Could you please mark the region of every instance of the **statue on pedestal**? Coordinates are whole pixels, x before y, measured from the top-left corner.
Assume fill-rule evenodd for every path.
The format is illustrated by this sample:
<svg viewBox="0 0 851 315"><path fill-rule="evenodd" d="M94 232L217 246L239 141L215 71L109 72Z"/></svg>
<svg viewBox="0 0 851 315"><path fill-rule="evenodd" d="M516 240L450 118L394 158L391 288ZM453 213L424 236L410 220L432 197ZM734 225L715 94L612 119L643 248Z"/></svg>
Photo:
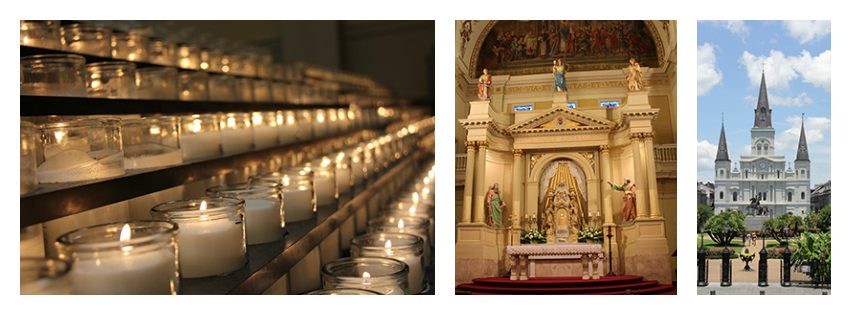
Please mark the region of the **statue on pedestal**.
<svg viewBox="0 0 851 315"><path fill-rule="evenodd" d="M491 89L492 83L492 78L489 74L487 68L483 69L483 74L479 77L478 82L478 98L481 100L486 100L491 99L491 95L492 93Z"/></svg>
<svg viewBox="0 0 851 315"><path fill-rule="evenodd" d="M553 74L555 79L553 88L555 92L567 92L567 88L566 84L565 75L566 67L561 59L553 59Z"/></svg>
<svg viewBox="0 0 851 315"><path fill-rule="evenodd" d="M629 58L629 64L627 68L627 75L626 77L629 91L640 91L644 84L640 64L633 58Z"/></svg>
<svg viewBox="0 0 851 315"><path fill-rule="evenodd" d="M624 223L636 219L636 205L635 200L636 188L634 184L627 178L624 179L624 184L619 186L614 184L609 181L608 183L612 189L624 192L622 214Z"/></svg>
<svg viewBox="0 0 851 315"><path fill-rule="evenodd" d="M486 209L486 224L490 226L501 228L503 225L502 214L506 207L506 205L502 199L499 190L498 183L494 183L490 188L485 197Z"/></svg>

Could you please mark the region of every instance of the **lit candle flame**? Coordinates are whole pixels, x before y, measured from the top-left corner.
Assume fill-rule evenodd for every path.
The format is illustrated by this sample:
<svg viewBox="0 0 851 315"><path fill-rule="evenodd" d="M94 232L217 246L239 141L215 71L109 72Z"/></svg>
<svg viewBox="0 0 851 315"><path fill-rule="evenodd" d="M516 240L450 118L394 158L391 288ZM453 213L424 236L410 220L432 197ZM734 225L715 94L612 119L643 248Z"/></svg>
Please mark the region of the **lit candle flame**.
<svg viewBox="0 0 851 315"><path fill-rule="evenodd" d="M326 167L330 166L331 162L331 160L327 157L323 157L321 164L322 167Z"/></svg>
<svg viewBox="0 0 851 315"><path fill-rule="evenodd" d="M263 118L262 113L258 112L254 112L253 114L252 112L252 121L253 125L261 125L263 122Z"/></svg>
<svg viewBox="0 0 851 315"><path fill-rule="evenodd" d="M431 182L430 178L428 177L424 177L423 179L423 183L427 185Z"/></svg>
<svg viewBox="0 0 851 315"><path fill-rule="evenodd" d="M428 196L430 193L430 189L426 187L422 189L422 193L420 194L422 194L424 198Z"/></svg>
<svg viewBox="0 0 851 315"><path fill-rule="evenodd" d="M295 117L293 113L289 113L287 116L287 125L294 125L295 123Z"/></svg>
<svg viewBox="0 0 851 315"><path fill-rule="evenodd" d="M404 229L405 225L404 220L400 219L397 225L398 229Z"/></svg>
<svg viewBox="0 0 851 315"><path fill-rule="evenodd" d="M391 240L387 240L384 245L385 249L387 255L393 255L392 244Z"/></svg>
<svg viewBox="0 0 851 315"><path fill-rule="evenodd" d="M290 179L288 175L284 175L283 179L282 177L282 182L283 186L289 186L290 184Z"/></svg>
<svg viewBox="0 0 851 315"><path fill-rule="evenodd" d="M120 232L119 239L120 242L123 243L130 241L131 237L132 231L129 225L130 224L124 224ZM132 250L133 246L126 245L128 246L122 246L121 248L122 250L125 254L131 250Z"/></svg>
<svg viewBox="0 0 851 315"><path fill-rule="evenodd" d="M63 140L65 139L66 133L65 131L55 131L54 134L56 141L57 144L62 144Z"/></svg>
<svg viewBox="0 0 851 315"><path fill-rule="evenodd" d="M201 131L201 125L202 121L199 119L195 119L194 118L193 123L191 128L193 133L197 133Z"/></svg>
<svg viewBox="0 0 851 315"><path fill-rule="evenodd" d="M412 195L412 199L414 204L418 204L419 202L419 194L417 192L413 192Z"/></svg>
<svg viewBox="0 0 851 315"><path fill-rule="evenodd" d="M204 212L207 208L207 204L205 200L204 199L200 205L199 210L202 214L200 215L200 219L201 221L205 221L208 220L208 216L207 214L203 214Z"/></svg>
<svg viewBox="0 0 851 315"><path fill-rule="evenodd" d="M370 280L371 276L369 272L363 272L362 277L363 281L363 285L367 286L370 285Z"/></svg>
<svg viewBox="0 0 851 315"><path fill-rule="evenodd" d="M236 124L236 118L231 116L227 118L226 124L228 128L235 128Z"/></svg>
<svg viewBox="0 0 851 315"><path fill-rule="evenodd" d="M336 161L339 162L340 162L345 158L345 154L344 152L340 152L336 157Z"/></svg>

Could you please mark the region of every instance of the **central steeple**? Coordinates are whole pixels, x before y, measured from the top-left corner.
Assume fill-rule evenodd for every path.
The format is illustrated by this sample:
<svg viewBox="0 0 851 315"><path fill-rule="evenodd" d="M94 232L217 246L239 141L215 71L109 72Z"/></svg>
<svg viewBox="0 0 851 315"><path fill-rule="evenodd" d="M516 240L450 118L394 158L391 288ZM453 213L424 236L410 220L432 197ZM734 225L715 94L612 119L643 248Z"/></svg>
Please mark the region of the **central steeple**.
<svg viewBox="0 0 851 315"><path fill-rule="evenodd" d="M765 79L764 71L763 71L760 85L758 102L755 111L754 124L753 128L772 128L771 117L771 110L769 106L768 98Z"/></svg>

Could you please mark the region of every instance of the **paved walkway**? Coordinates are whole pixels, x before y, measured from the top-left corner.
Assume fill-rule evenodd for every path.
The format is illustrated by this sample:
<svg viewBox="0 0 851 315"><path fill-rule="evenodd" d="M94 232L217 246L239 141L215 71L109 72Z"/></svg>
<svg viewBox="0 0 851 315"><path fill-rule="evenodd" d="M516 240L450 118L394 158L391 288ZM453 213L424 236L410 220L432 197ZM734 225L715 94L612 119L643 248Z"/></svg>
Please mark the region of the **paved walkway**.
<svg viewBox="0 0 851 315"><path fill-rule="evenodd" d="M830 295L832 290L823 288L815 288L800 286L782 287L778 284L771 283L768 287L760 287L753 283L738 283L734 282L731 287L721 287L717 282L706 287L698 287L698 295Z"/></svg>

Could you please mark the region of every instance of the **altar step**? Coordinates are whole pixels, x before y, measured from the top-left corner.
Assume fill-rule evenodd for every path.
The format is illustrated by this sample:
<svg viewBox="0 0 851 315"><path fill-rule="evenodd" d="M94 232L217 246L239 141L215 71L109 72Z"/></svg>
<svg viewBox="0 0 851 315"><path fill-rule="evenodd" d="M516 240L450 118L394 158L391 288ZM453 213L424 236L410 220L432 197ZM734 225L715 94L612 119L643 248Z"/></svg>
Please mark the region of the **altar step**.
<svg viewBox="0 0 851 315"><path fill-rule="evenodd" d="M614 276L610 277L604 276L597 280L584 280L579 277L540 277L522 281L513 281L508 278L481 278L473 279L473 283L456 286L456 294L471 294L478 295L501 294L518 295L522 294L541 295L568 295L572 294L583 295L623 295L627 294L640 295L676 295L676 288L672 285L660 284L656 281L646 281L642 276Z"/></svg>

